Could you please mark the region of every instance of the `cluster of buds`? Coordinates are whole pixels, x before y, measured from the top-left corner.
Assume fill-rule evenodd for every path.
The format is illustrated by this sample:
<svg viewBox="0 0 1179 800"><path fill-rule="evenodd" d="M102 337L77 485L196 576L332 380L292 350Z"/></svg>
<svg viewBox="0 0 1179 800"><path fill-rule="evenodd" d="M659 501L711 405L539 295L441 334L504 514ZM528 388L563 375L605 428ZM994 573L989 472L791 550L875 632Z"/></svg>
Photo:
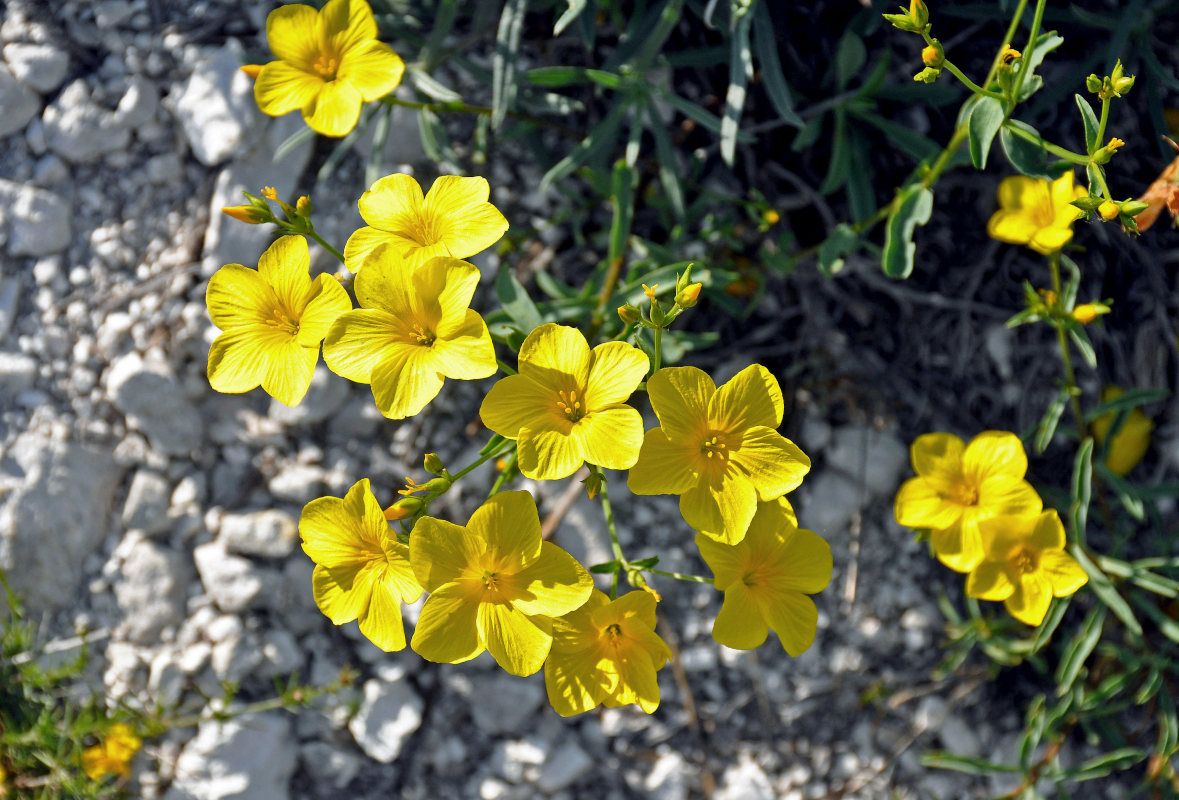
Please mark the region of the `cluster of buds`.
<svg viewBox="0 0 1179 800"><path fill-rule="evenodd" d="M684 311L696 305L702 288L702 283L690 281L691 264L687 269L677 277L675 296L670 309L664 309L657 297L658 284L651 286L643 285L645 295L650 301L649 316L644 317L642 310L629 302L617 308L617 313L625 324L651 328L665 328Z"/></svg>
<svg viewBox="0 0 1179 800"><path fill-rule="evenodd" d="M273 187L263 187L259 196L243 191L243 195L249 200L249 204L225 207L221 209L224 214L247 224L278 224L283 232L304 233L311 229L310 216L313 210L310 200L307 196L300 196L293 206L280 198ZM276 202L287 219L278 220L270 205L271 201Z"/></svg>
<svg viewBox="0 0 1179 800"><path fill-rule="evenodd" d="M900 14L884 14L883 17L895 27L901 30L916 33L926 33L929 25L929 13L926 4L921 0L912 0L907 11L902 5Z"/></svg>
<svg viewBox="0 0 1179 800"><path fill-rule="evenodd" d="M1081 197L1071 203L1084 212L1084 220L1090 220L1095 215L1106 221L1119 221L1127 230L1137 233L1138 229L1135 217L1147 208L1149 204L1140 200L1127 199L1120 201L1115 201L1098 196ZM1121 142L1115 138L1114 142ZM1099 153L1107 148L1102 148Z"/></svg>
<svg viewBox="0 0 1179 800"><path fill-rule="evenodd" d="M1135 82L1135 76L1125 76L1123 66L1119 58L1110 75L1102 77L1092 74L1087 77L1086 86L1089 91L1095 93L1103 101L1121 97L1130 91Z"/></svg>
<svg viewBox="0 0 1179 800"><path fill-rule="evenodd" d="M410 477L405 478L405 488L397 491L402 497L384 510L385 519L392 521L411 518L426 510L430 502L448 491L455 479L448 473L439 457L434 453L427 453L424 457L424 470L437 477L420 484ZM424 497L416 497L421 493Z"/></svg>
<svg viewBox="0 0 1179 800"><path fill-rule="evenodd" d="M1063 324L1067 326L1078 324L1087 325L1099 317L1110 313L1109 301L1094 301L1077 304L1069 310L1056 291L1045 289L1034 289L1030 283L1024 282L1026 310L1017 315L1007 325L1019 324L1039 320L1055 320L1057 324Z"/></svg>
<svg viewBox="0 0 1179 800"><path fill-rule="evenodd" d="M945 49L937 38L930 38L928 44L921 52L922 61L925 66L923 70L914 76L915 81L927 83L933 83L940 77L945 60Z"/></svg>

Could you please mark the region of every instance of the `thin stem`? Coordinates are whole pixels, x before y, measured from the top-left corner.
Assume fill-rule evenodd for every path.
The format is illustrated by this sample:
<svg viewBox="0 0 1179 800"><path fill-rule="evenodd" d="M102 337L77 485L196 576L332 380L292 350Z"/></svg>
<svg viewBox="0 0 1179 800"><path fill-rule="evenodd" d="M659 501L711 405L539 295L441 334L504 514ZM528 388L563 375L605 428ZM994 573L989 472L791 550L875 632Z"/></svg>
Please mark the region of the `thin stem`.
<svg viewBox="0 0 1179 800"><path fill-rule="evenodd" d="M1059 350L1065 375L1066 389L1070 397L1070 405L1078 427L1078 431L1083 432L1086 428L1083 414L1077 393L1077 386L1067 338L1067 334L1063 322L1054 320ZM1062 289L1062 283L1060 273L1060 254L1058 250L1049 256L1049 261L1053 290L1058 304Z"/></svg>
<svg viewBox="0 0 1179 800"><path fill-rule="evenodd" d="M1095 144L1095 150L1101 148L1105 139L1105 134L1107 126L1109 110L1111 101L1109 97L1102 97L1102 105L1097 136Z"/></svg>
<svg viewBox="0 0 1179 800"><path fill-rule="evenodd" d="M1004 128L1016 136L1039 146L1059 157L1072 163L1084 166L1089 163L1089 158L1084 155L1071 151L1047 141L1013 124L1009 120L1004 122Z"/></svg>
<svg viewBox="0 0 1179 800"><path fill-rule="evenodd" d="M608 493L608 485L601 468L594 465L588 465L591 474L595 475L600 479L598 496L602 507L604 517L610 537L613 554L620 567L613 576L610 599L617 599L620 574L628 568L629 564L622 551Z"/></svg>
<svg viewBox="0 0 1179 800"><path fill-rule="evenodd" d="M1013 38L1027 5L1028 0L1020 0L1019 4L1014 14L1003 39L1003 43L997 51L983 86L989 86L995 78L1002 61L1005 50L1013 40Z"/></svg>
<svg viewBox="0 0 1179 800"><path fill-rule="evenodd" d="M971 81L961 70L948 60L944 60L942 66L966 86L969 89L976 94L1001 100L1005 98L998 92L988 90Z"/></svg>
<svg viewBox="0 0 1179 800"><path fill-rule="evenodd" d="M687 581L711 585L714 580L701 576L670 571L666 571L652 568L649 568L644 571L657 575L673 578L679 580Z"/></svg>
<svg viewBox="0 0 1179 800"><path fill-rule="evenodd" d="M346 263L343 254L325 240L312 228L306 231L305 234L316 242L330 253L341 263Z"/></svg>
<svg viewBox="0 0 1179 800"><path fill-rule="evenodd" d="M488 461L501 455L510 447L515 447L516 443L514 440L506 440L503 444L495 448L482 456L474 462L459 471L449 476L452 482L457 481L475 469Z"/></svg>
<svg viewBox="0 0 1179 800"><path fill-rule="evenodd" d="M652 375L660 369L661 361L661 343L663 330L662 326L656 326L653 331L654 344L653 349L653 364Z"/></svg>
<svg viewBox="0 0 1179 800"><path fill-rule="evenodd" d="M1095 167L1093 173L1097 179L1097 182L1102 192L1107 199L1112 201L1112 195L1105 178L1103 170L1099 167Z"/></svg>
<svg viewBox="0 0 1179 800"><path fill-rule="evenodd" d="M518 450L513 450L509 455L505 467L500 473L490 490L487 496L489 498L498 493L512 472L518 458Z"/></svg>
<svg viewBox="0 0 1179 800"><path fill-rule="evenodd" d="M1047 0L1037 0L1032 26L1024 50L1024 65L1020 70L1012 90L1012 102L1018 102L1020 91L1026 77L1028 70L1026 66L1030 58L1041 27L1043 15ZM1019 13L1022 14L1022 6Z"/></svg>
<svg viewBox="0 0 1179 800"><path fill-rule="evenodd" d="M591 343L595 340L604 320L603 309L613 295L618 283L624 259L622 255L611 259L601 290L591 316L591 323L587 338Z"/></svg>
<svg viewBox="0 0 1179 800"><path fill-rule="evenodd" d="M497 358L497 363L501 371L502 371L507 375L513 375L517 374L517 370L513 368L501 359Z"/></svg>

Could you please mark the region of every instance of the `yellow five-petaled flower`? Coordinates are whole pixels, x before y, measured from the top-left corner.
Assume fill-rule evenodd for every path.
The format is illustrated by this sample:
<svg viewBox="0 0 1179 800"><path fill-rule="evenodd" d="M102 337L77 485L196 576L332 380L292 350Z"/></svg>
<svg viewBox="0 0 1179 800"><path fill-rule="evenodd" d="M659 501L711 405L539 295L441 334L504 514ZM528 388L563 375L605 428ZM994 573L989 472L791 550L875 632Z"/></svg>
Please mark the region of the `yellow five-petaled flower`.
<svg viewBox="0 0 1179 800"><path fill-rule="evenodd" d="M570 716L587 711L603 703L610 708L634 703L647 713L651 713L658 707L660 696L656 672L671 658L670 650L654 630L656 623L656 600L653 594L643 591L632 591L613 601L596 588L583 606L553 621L553 646L544 667L546 689L551 705L561 716Z"/></svg>
<svg viewBox="0 0 1179 800"><path fill-rule="evenodd" d="M1034 627L1043 622L1053 596L1064 597L1072 594L1088 581L1088 577L1077 561L1064 551L1065 533L1057 512L1050 509L1038 515L992 517L980 523L985 544L985 557L969 574L965 589L969 596L991 601L1003 601L1008 611L1017 619Z"/></svg>
<svg viewBox="0 0 1179 800"><path fill-rule="evenodd" d="M1027 458L1021 441L1011 432L986 431L979 434L967 445L958 437L948 433L930 433L918 437L911 446L912 464L918 475L902 484L895 500L895 515L898 523L906 527L930 529L933 549L941 563L959 572L970 572L983 558L984 552L979 530L980 521L996 515L1036 515L1042 510L1042 500L1025 478Z"/></svg>
<svg viewBox="0 0 1179 800"><path fill-rule="evenodd" d="M714 640L733 649L752 649L762 645L771 629L777 634L784 649L792 656L798 656L813 644L817 627L817 608L808 595L822 591L830 581L833 564L830 546L814 532L799 528L792 508L784 497L774 501L761 503L744 539L735 545L723 544L701 533L695 539L702 556L714 575L714 586L724 592L724 601L713 627Z"/></svg>
<svg viewBox="0 0 1179 800"><path fill-rule="evenodd" d="M389 246L383 246L373 253L355 279L355 292L361 308L342 315L328 333L324 346L324 360L332 371L355 382L371 384L376 405L387 418L402 419L417 413L441 391L445 378L471 380L488 377L498 369L494 349L484 319L468 306L479 280L479 272L472 264L440 256L416 268L402 260Z"/></svg>
<svg viewBox="0 0 1179 800"><path fill-rule="evenodd" d="M522 344L519 356L519 373L499 380L481 404L480 415L485 425L497 433L519 442L519 467L525 476L539 480L561 479L574 473L585 461L611 469L628 469L635 464L643 438L642 418L636 410L625 403L644 378L650 366L648 356L625 342L608 342L591 349L579 330L550 323L534 329Z"/></svg>
<svg viewBox="0 0 1179 800"><path fill-rule="evenodd" d="M499 240L508 228L508 222L489 200L490 186L483 177L442 176L438 178L424 197L417 180L408 175L399 173L379 179L363 194L358 203L361 216L367 224L353 233L347 242L344 252L346 267L358 273L368 254L384 243L411 265L420 265L431 258L441 256L464 259L479 253Z"/></svg>
<svg viewBox="0 0 1179 800"><path fill-rule="evenodd" d="M310 263L307 245L301 236L288 236L277 239L260 257L257 271L239 264L225 265L210 278L205 297L211 320L223 331L211 345L208 361L208 376L212 388L220 392L239 393L261 386L268 393L289 407L298 404L309 388L319 356L320 343L339 316L352 308L347 293L332 276L320 275L312 281L308 272Z"/></svg>
<svg viewBox="0 0 1179 800"><path fill-rule="evenodd" d="M399 85L404 69L404 62L391 48L376 40L378 31L371 8L364 0L330 0L318 11L310 5L294 4L282 6L269 13L266 25L268 43L278 60L248 70L257 73L254 88L255 99L263 113L279 116L300 109L306 123L314 130L327 136L342 137L357 125L362 104L383 97Z"/></svg>
<svg viewBox="0 0 1179 800"><path fill-rule="evenodd" d="M419 584L431 594L423 607L411 643L413 650L430 662L463 663L488 650L502 668L513 675L528 676L540 669L549 653L553 638L553 619L576 609L588 600L593 584L590 575L569 553L542 539L538 513L532 496L526 491L507 491L496 494L475 511L465 527L427 516L416 523L410 539L410 559Z"/></svg>
<svg viewBox="0 0 1179 800"><path fill-rule="evenodd" d="M674 367L658 370L647 383L647 392L661 425L646 432L637 463L630 471L628 485L635 494L680 494L680 511L690 526L730 545L742 540L757 509L758 500L773 500L797 487L810 467L810 460L796 445L776 432L785 408L777 379L763 366L755 364L744 369L718 390L709 375L693 367Z"/></svg>
<svg viewBox="0 0 1179 800"><path fill-rule="evenodd" d="M1009 243L1025 245L1042 254L1049 254L1059 250L1072 239L1073 232L1071 226L1083 214L1080 209L1071 205L1072 201L1087 195L1086 189L1074 185L1074 173L1070 170L1054 181L1023 176L1011 176L1001 181L998 192L999 210L994 213L988 222L987 231L992 238Z"/></svg>
<svg viewBox="0 0 1179 800"><path fill-rule="evenodd" d="M123 777L130 775L130 762L142 744L141 740L129 725L122 723L112 725L106 735L99 744L87 748L83 751L81 759L83 770L90 779L97 781L108 775L115 775Z"/></svg>
<svg viewBox="0 0 1179 800"><path fill-rule="evenodd" d="M366 478L353 485L344 498L322 497L311 501L304 507L299 524L303 550L316 564L313 573L313 592L317 607L337 625L359 619L360 632L385 652L404 649L406 643L402 619L401 602L414 603L422 593L410 566L408 547L397 540Z"/></svg>

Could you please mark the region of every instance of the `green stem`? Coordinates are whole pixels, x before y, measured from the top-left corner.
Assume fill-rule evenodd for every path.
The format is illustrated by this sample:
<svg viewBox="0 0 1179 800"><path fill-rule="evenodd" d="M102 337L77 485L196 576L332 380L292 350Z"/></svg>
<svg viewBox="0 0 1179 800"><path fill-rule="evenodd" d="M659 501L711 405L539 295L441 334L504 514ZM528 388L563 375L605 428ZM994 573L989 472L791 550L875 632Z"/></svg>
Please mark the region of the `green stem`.
<svg viewBox="0 0 1179 800"><path fill-rule="evenodd" d="M343 254L325 240L313 229L310 229L305 232L307 236L311 238L335 257L341 264L346 263Z"/></svg>
<svg viewBox="0 0 1179 800"><path fill-rule="evenodd" d="M1003 39L1003 44L1001 45L994 58L986 79L983 86L989 86L994 79L1002 62L1004 51L1011 43L1027 5L1028 0L1020 0L1019 4L1014 14Z"/></svg>
<svg viewBox="0 0 1179 800"><path fill-rule="evenodd" d="M1084 155L1071 151L1047 141L1013 124L1009 120L1004 122L1004 128L1014 135L1025 140L1038 145L1053 154L1072 163L1084 166L1089 163L1089 158Z"/></svg>
<svg viewBox="0 0 1179 800"><path fill-rule="evenodd" d="M1068 345L1067 335L1063 321L1054 318L1053 322L1056 330L1058 346L1065 375L1066 389L1070 397L1070 405L1078 427L1078 431L1083 434L1086 428L1083 413L1079 400L1074 368L1071 359L1071 355ZM1055 304L1059 303L1062 290L1062 283L1060 273L1060 254L1058 250L1049 256L1049 261L1053 291L1056 297Z"/></svg>
<svg viewBox="0 0 1179 800"><path fill-rule="evenodd" d="M620 565L619 570L614 573L611 591L611 599L617 599L617 594L620 574L628 568L629 564L623 553L618 536L611 504L609 499L607 482L601 468L594 465L588 465L591 472L599 477L600 481L598 494L611 541L613 555Z"/></svg>
<svg viewBox="0 0 1179 800"><path fill-rule="evenodd" d="M653 574L673 578L679 580L687 581L705 584L712 584L714 580L701 576L662 570L651 568L644 570Z"/></svg>
<svg viewBox="0 0 1179 800"><path fill-rule="evenodd" d="M514 448L516 444L515 440L507 440L502 445L483 455L477 460L458 472L448 476L452 482L457 481L475 469L488 461L501 455L509 448Z"/></svg>
<svg viewBox="0 0 1179 800"><path fill-rule="evenodd" d="M610 260L604 281L591 316L591 323L587 338L591 343L595 340L604 320L604 308L616 290L624 260L621 255Z"/></svg>
<svg viewBox="0 0 1179 800"><path fill-rule="evenodd" d="M653 347L653 364L652 375L660 369L661 361L661 343L663 330L662 326L656 326L653 331L654 346Z"/></svg>
<svg viewBox="0 0 1179 800"><path fill-rule="evenodd" d="M497 363L501 371L502 371L507 375L513 375L517 374L517 370L514 369L501 359L497 358Z"/></svg>
<svg viewBox="0 0 1179 800"><path fill-rule="evenodd" d="M1107 126L1110 103L1110 98L1103 97L1098 131L1095 144L1095 150L1101 148L1105 139L1105 134Z"/></svg>
<svg viewBox="0 0 1179 800"><path fill-rule="evenodd" d="M988 90L971 81L961 70L948 60L944 60L942 66L953 75L969 89L976 94L1001 100L1005 98L998 92Z"/></svg>
<svg viewBox="0 0 1179 800"><path fill-rule="evenodd" d="M1100 166L1095 166L1093 173L1097 179L1098 184L1102 192L1107 199L1112 201L1112 195L1105 178L1104 173Z"/></svg>
<svg viewBox="0 0 1179 800"><path fill-rule="evenodd" d="M506 466L500 473L488 494L488 498L498 493L509 476L512 472L518 458L518 450L513 450L508 457Z"/></svg>
<svg viewBox="0 0 1179 800"><path fill-rule="evenodd" d="M1033 49L1041 27L1046 0L1037 0L1032 26L1023 52L1024 58L1024 64L1021 68L1012 90L1012 101L1017 103L1020 96L1020 91L1028 71L1026 65L1032 54ZM1020 12L1022 15L1022 6Z"/></svg>

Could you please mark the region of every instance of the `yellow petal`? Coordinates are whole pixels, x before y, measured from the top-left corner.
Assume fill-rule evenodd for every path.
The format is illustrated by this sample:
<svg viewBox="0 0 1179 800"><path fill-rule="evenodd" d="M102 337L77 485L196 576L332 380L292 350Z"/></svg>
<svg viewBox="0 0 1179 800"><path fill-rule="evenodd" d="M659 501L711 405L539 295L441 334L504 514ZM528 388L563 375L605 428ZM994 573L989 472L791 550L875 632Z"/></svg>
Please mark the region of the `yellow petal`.
<svg viewBox="0 0 1179 800"><path fill-rule="evenodd" d="M755 427L744 430L738 443L733 447L730 457L730 469L734 468L756 487L759 499L767 501L778 497L798 487L811 466L810 459L792 442L768 427Z"/></svg>
<svg viewBox="0 0 1179 800"><path fill-rule="evenodd" d="M387 576L382 580L375 583L372 588L371 600L366 610L359 618L359 625L361 633L380 649L386 652L403 650L406 644L401 606L402 596L397 590L392 579Z"/></svg>
<svg viewBox="0 0 1179 800"><path fill-rule="evenodd" d="M716 618L713 628L713 637L717 642L733 649L746 650L757 648L764 642L768 635L768 628L748 588L744 584L739 582L725 592L721 610Z"/></svg>
<svg viewBox="0 0 1179 800"><path fill-rule="evenodd" d="M415 292L422 297L427 297L438 304L440 317L436 325L436 334L441 337L458 335L459 330L468 325L470 304L479 282L479 271L473 264L454 258L440 257L430 260L414 271L412 281Z"/></svg>
<svg viewBox="0 0 1179 800"><path fill-rule="evenodd" d="M541 526L535 500L528 491L502 491L493 496L479 507L471 516L467 526L471 534L481 538L486 542L487 552L496 559L498 568L514 573L535 562L542 554Z"/></svg>
<svg viewBox="0 0 1179 800"><path fill-rule="evenodd" d="M744 542L735 546L722 543L703 533L697 533L694 540L701 556L713 574L713 584L716 589L726 591L742 577L743 567L741 558Z"/></svg>
<svg viewBox="0 0 1179 800"><path fill-rule="evenodd" d="M319 275L313 283L311 295L299 319L298 342L304 346L313 346L317 348L337 319L352 308L351 301L346 291L334 277L327 275Z"/></svg>
<svg viewBox="0 0 1179 800"><path fill-rule="evenodd" d="M593 578L572 556L551 542L543 542L539 558L518 573L515 579L524 587L525 596L512 602L513 606L526 614L557 617L575 610L586 602L593 588Z"/></svg>
<svg viewBox="0 0 1179 800"><path fill-rule="evenodd" d="M1038 626L1043 620L1051 601L1052 593L1047 579L1035 573L1022 574L1013 594L1005 600L1005 607L1012 616L1030 626Z"/></svg>
<svg viewBox="0 0 1179 800"><path fill-rule="evenodd" d="M443 240L452 256L463 258L473 255L489 247L501 238L508 227L508 222L494 206L487 202L489 197L489 185L483 177L442 176L435 181L425 199L426 213L445 221L445 232Z"/></svg>
<svg viewBox="0 0 1179 800"><path fill-rule="evenodd" d="M266 373L267 363L260 355L260 338L267 335L265 331L248 328L237 328L218 335L210 348L207 371L210 384L215 391L226 393L240 393L249 391L260 386Z"/></svg>
<svg viewBox="0 0 1179 800"><path fill-rule="evenodd" d="M521 347L519 355L519 373L528 375L542 385L557 389L584 391L588 380L591 356L591 352L584 336L578 329L549 322L533 330L526 338Z"/></svg>
<svg viewBox="0 0 1179 800"><path fill-rule="evenodd" d="M651 714L658 708L660 697L656 671L645 652L640 651L615 660L619 677L618 687L604 702L609 707L631 704L636 704L646 713Z"/></svg>
<svg viewBox="0 0 1179 800"><path fill-rule="evenodd" d="M1062 550L1054 549L1041 552L1039 568L1046 576L1051 587L1053 595L1057 597L1064 597L1072 594L1088 582L1088 576L1075 559Z"/></svg>
<svg viewBox="0 0 1179 800"><path fill-rule="evenodd" d="M644 438L642 416L633 408L626 404L594 410L574 426L574 435L581 439L584 457L587 462L606 468L619 470L632 468L637 461Z"/></svg>
<svg viewBox="0 0 1179 800"><path fill-rule="evenodd" d="M493 431L508 438L517 439L521 428L542 429L566 423L558 414L555 404L554 392L526 375L511 375L497 381L485 397L480 407L479 415L484 425Z"/></svg>
<svg viewBox="0 0 1179 800"><path fill-rule="evenodd" d="M402 419L416 415L439 393L445 380L429 363L428 348L399 344L387 345L382 351L382 360L374 367L370 377L375 402L382 414L391 419Z"/></svg>
<svg viewBox="0 0 1179 800"><path fill-rule="evenodd" d="M953 434L938 432L920 435L912 444L910 450L913 467L918 476L928 481L939 490L944 492L963 483L962 460L965 447L963 440Z"/></svg>
<svg viewBox="0 0 1179 800"><path fill-rule="evenodd" d="M297 406L306 394L310 386L319 354L319 347L303 347L296 340L287 342L268 342L265 358L267 363L267 368L262 381L262 388L275 399L287 406Z"/></svg>
<svg viewBox="0 0 1179 800"><path fill-rule="evenodd" d="M814 532L806 529L786 528L782 534L784 554L781 564L786 574L773 584L780 589L811 594L822 591L830 584L833 566L833 559L830 545ZM756 516L747 535L752 535L759 522Z"/></svg>
<svg viewBox="0 0 1179 800"><path fill-rule="evenodd" d="M637 348L623 342L608 342L593 348L585 400L586 408L592 410L627 401L645 377L650 367L650 361L647 355Z"/></svg>
<svg viewBox="0 0 1179 800"><path fill-rule="evenodd" d="M699 455L698 449L681 441L672 441L660 427L646 431L637 461L628 474L628 487L633 493L645 495L662 494L681 494L695 486L699 477L692 465Z"/></svg>
<svg viewBox="0 0 1179 800"><path fill-rule="evenodd" d="M530 617L506 605L495 603L479 603L477 623L487 649L503 669L510 674L521 676L531 675L541 668L549 652L552 642L550 618L543 616Z"/></svg>
<svg viewBox="0 0 1179 800"><path fill-rule="evenodd" d="M666 435L672 439L684 439L694 437L707 424L709 403L716 391L715 384L707 374L694 367L669 367L657 371L646 384L652 406Z"/></svg>
<svg viewBox="0 0 1179 800"><path fill-rule="evenodd" d="M343 137L354 129L359 119L362 102L360 93L349 83L339 80L325 82L312 102L303 108L303 118L308 125L317 132L329 137Z"/></svg>
<svg viewBox="0 0 1179 800"><path fill-rule="evenodd" d="M987 226L987 232L990 237L999 241L1016 244L1028 244L1041 228L1031 217L1024 213L1001 210L994 213L989 220Z"/></svg>
<svg viewBox="0 0 1179 800"><path fill-rule="evenodd" d="M1037 549L1042 551L1064 548L1066 541L1064 527L1056 510L1050 509L1036 517L1034 526L1032 526L1028 537L1031 544Z"/></svg>
<svg viewBox="0 0 1179 800"><path fill-rule="evenodd" d="M337 79L350 83L360 94L363 101L367 102L377 100L391 92L400 84L404 71L404 62L391 48L375 40L362 43L346 52L340 62Z"/></svg>
<svg viewBox="0 0 1179 800"><path fill-rule="evenodd" d="M1015 515L1037 515L1042 508L1042 500L1031 485L1025 480L1015 480L1005 475L993 475L986 478L978 488L978 508L983 510L988 515L1002 514Z"/></svg>
<svg viewBox="0 0 1179 800"><path fill-rule="evenodd" d="M260 110L270 116L281 116L292 111L300 110L314 103L317 97L326 84L321 77L301 69L285 61L274 61L262 66L254 85L254 96ZM290 8L299 6L285 6Z"/></svg>
<svg viewBox="0 0 1179 800"><path fill-rule="evenodd" d="M1007 572L1004 564L994 561L982 561L970 573L967 579L965 591L968 596L990 601L999 601L1006 600L1015 590L1015 586Z"/></svg>
<svg viewBox="0 0 1179 800"><path fill-rule="evenodd" d="M542 430L534 430L530 428L522 428L519 433L518 444L518 464L521 471L526 477L536 480L556 480L570 476L582 466L585 457L580 439L569 432L554 429Z"/></svg>
<svg viewBox="0 0 1179 800"><path fill-rule="evenodd" d="M553 645L544 665L545 686L550 704L559 715L567 717L588 711L595 707L604 699L612 684L610 676L593 668L592 653L597 652L588 648L581 650L563 650L558 648L557 621L554 619L554 634Z"/></svg>
<svg viewBox="0 0 1179 800"><path fill-rule="evenodd" d="M1050 196L1053 207L1058 209L1066 207L1074 209L1079 215L1080 210L1070 206L1071 202L1079 197L1075 183L1075 173L1070 169L1050 184Z"/></svg>
<svg viewBox="0 0 1179 800"><path fill-rule="evenodd" d="M797 657L810 647L815 638L817 627L817 609L810 597L795 591L786 590L776 585L771 585L760 591L751 593L769 627L777 634L785 651L793 657Z"/></svg>
<svg viewBox="0 0 1179 800"><path fill-rule="evenodd" d="M365 226L357 230L349 237L344 250L345 262L345 267L353 273L363 273L362 268L373 255L374 251L383 245L389 245L394 253L398 254L415 245L404 241L402 237L395 236L377 228Z"/></svg>
<svg viewBox="0 0 1179 800"><path fill-rule="evenodd" d="M401 172L378 179L362 196L357 203L362 217L367 224L383 232L404 234L409 223L419 216L424 199L420 186L414 178Z"/></svg>
<svg viewBox="0 0 1179 800"><path fill-rule="evenodd" d="M297 317L308 302L312 289L312 283L308 273L310 262L307 244L303 236L282 236L275 240L259 258L258 272L263 281L270 286L279 302L285 310Z"/></svg>
<svg viewBox="0 0 1179 800"><path fill-rule="evenodd" d="M266 30L267 42L276 57L293 65L309 71L320 52L320 44L317 29L318 12L312 6L301 4L283 5L269 13L266 22Z"/></svg>
<svg viewBox="0 0 1179 800"><path fill-rule="evenodd" d="M986 559L1004 564L1013 550L1018 546L1031 544L1037 517L1033 514L999 514L990 517L978 519L977 524Z"/></svg>
<svg viewBox="0 0 1179 800"><path fill-rule="evenodd" d="M465 380L481 379L494 375L498 368L494 347L485 323L481 316L475 310L468 310L464 324L451 330L445 339L440 335L430 349L430 365L446 377Z"/></svg>
<svg viewBox="0 0 1179 800"><path fill-rule="evenodd" d="M977 523L969 520L962 520L945 529L932 531L930 540L936 556L941 562L954 571L966 573L974 569L983 559L984 553Z"/></svg>
<svg viewBox="0 0 1179 800"><path fill-rule="evenodd" d="M898 524L906 527L919 528L944 529L956 524L962 515L962 505L951 502L941 495L934 484L925 478L917 477L906 480L901 487L895 499L894 512Z"/></svg>
<svg viewBox="0 0 1179 800"><path fill-rule="evenodd" d="M987 478L993 475L1003 475L1015 479L1023 479L1027 469L1027 458L1022 442L1013 433L1001 431L984 431L973 438L964 451L962 457L962 470L967 483L972 486L978 486Z"/></svg>
<svg viewBox="0 0 1179 800"><path fill-rule="evenodd" d="M752 364L744 369L717 390L710 402L708 417L713 428L725 431L742 431L755 426L764 426L772 429L781 424L784 408L783 398L778 381L768 369L759 364Z"/></svg>
<svg viewBox="0 0 1179 800"><path fill-rule="evenodd" d="M357 309L341 315L332 326L324 342L323 350L325 363L337 375L359 383L369 383L374 369L386 356L386 348L397 343L397 319L386 311L375 309Z"/></svg>
<svg viewBox="0 0 1179 800"><path fill-rule="evenodd" d="M411 566L417 581L426 591L433 592L441 586L458 580L467 568L477 563L486 550L486 542L481 537L470 532L465 528L446 521L423 516L415 525L410 537L409 552Z"/></svg>
<svg viewBox="0 0 1179 800"><path fill-rule="evenodd" d="M727 472L722 481L714 485L703 480L696 486L681 495L679 506L682 515L690 526L728 544L735 544L743 539L757 508L757 493L752 484L746 480L735 478Z"/></svg>
<svg viewBox="0 0 1179 800"><path fill-rule="evenodd" d="M239 264L227 264L218 269L210 279L206 291L206 303L211 319L218 328L225 330L250 325L264 324L271 319L275 302L274 293L261 277L257 271Z"/></svg>
<svg viewBox="0 0 1179 800"><path fill-rule="evenodd" d="M1069 227L1046 227L1038 229L1028 244L1034 251L1047 255L1061 249L1071 240L1073 233Z"/></svg>
<svg viewBox="0 0 1179 800"><path fill-rule="evenodd" d="M366 0L329 0L319 12L318 23L320 33L330 52L345 53L377 37L378 30L373 14Z"/></svg>
<svg viewBox="0 0 1179 800"><path fill-rule="evenodd" d="M360 567L349 568L341 567L332 569L318 564L313 571L313 597L318 608L337 626L357 619L359 615L366 611L371 598L373 577L377 573L366 564Z"/></svg>
<svg viewBox="0 0 1179 800"><path fill-rule="evenodd" d="M388 528L379 504L371 490L369 479L365 478L354 484L343 498L321 497L311 501L304 506L299 521L299 531L304 552L317 564L329 567L358 566L372 560L382 553L382 532Z"/></svg>
<svg viewBox="0 0 1179 800"><path fill-rule="evenodd" d="M438 663L460 663L473 659L484 650L477 625L477 616L480 604L472 599L465 588L457 583L446 583L433 590L423 606L410 644L412 649L426 660ZM411 554L413 550L415 536L411 536Z"/></svg>
<svg viewBox="0 0 1179 800"><path fill-rule="evenodd" d="M1035 208L1043 206L1050 202L1048 190L1048 182L1043 179L1018 175L1002 179L998 189L998 201L1001 209L1020 209Z"/></svg>

